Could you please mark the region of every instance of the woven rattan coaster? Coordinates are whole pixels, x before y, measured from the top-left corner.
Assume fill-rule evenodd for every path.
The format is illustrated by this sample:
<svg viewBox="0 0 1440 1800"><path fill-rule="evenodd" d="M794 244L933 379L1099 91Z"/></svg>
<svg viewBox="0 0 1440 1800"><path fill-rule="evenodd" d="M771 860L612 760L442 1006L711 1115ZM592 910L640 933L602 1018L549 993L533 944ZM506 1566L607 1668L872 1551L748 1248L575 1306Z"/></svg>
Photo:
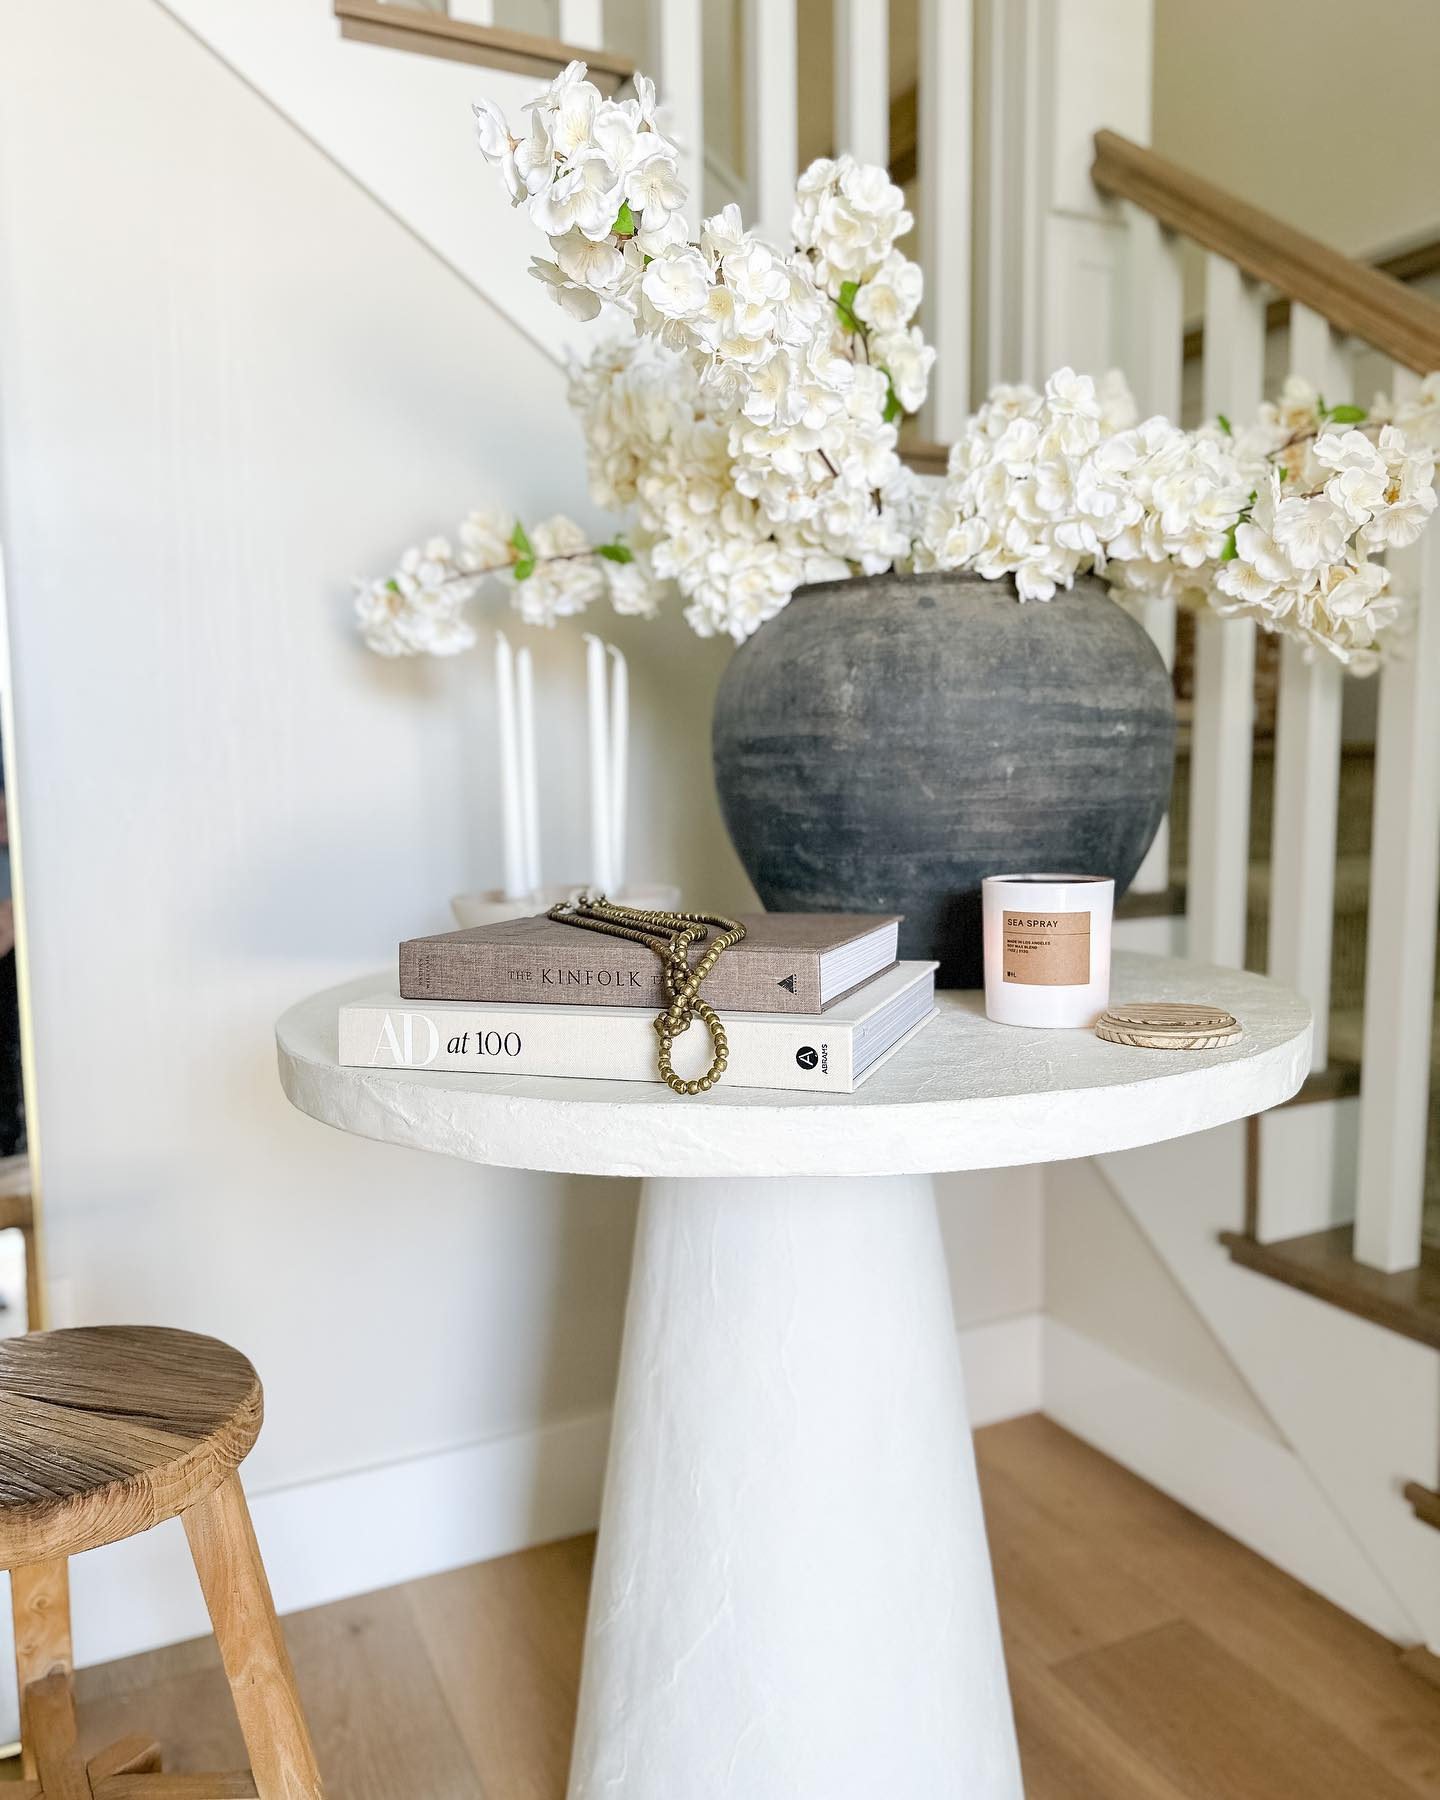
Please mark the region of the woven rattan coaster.
<svg viewBox="0 0 1440 1800"><path fill-rule="evenodd" d="M1097 1036L1109 1042L1145 1048L1180 1050L1210 1049L1235 1043L1244 1033L1233 1015L1212 1006L1143 1002L1114 1006L1103 1013L1095 1026Z"/></svg>

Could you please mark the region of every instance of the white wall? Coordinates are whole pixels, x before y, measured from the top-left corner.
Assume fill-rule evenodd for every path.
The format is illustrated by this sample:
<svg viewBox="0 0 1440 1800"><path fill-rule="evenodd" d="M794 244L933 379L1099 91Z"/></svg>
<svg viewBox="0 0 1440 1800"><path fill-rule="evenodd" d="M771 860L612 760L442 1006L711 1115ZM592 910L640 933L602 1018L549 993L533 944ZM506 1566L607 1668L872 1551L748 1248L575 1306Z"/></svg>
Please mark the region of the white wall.
<svg viewBox="0 0 1440 1800"><path fill-rule="evenodd" d="M1223 1413L1247 1430L1279 1440L1275 1428L1171 1273L1132 1220L1094 1160L1080 1160L1054 1171L1047 1179L1045 1229L1045 1316L1147 1370L1170 1386Z"/></svg>
<svg viewBox="0 0 1440 1800"><path fill-rule="evenodd" d="M1351 255L1367 256L1440 232L1440 145L1436 137L1435 84L1440 61L1440 8L1431 0L1382 0L1359 8L1350 0L1160 0L1156 3L1152 142L1161 153Z"/></svg>
<svg viewBox="0 0 1440 1800"><path fill-rule="evenodd" d="M613 1376L634 1199L629 1186L482 1171L331 1134L287 1109L274 1074L271 1021L294 997L391 958L399 935L445 926L447 896L498 877L486 661L382 666L351 635L348 580L487 496L535 513L584 509L582 454L553 362L151 0L54 0L0 15L0 463L18 719L18 799L25 839L45 1210L58 1321L157 1320L219 1333L248 1350L266 1379L270 1416L246 1478L268 1493L347 1473L352 1536L325 1545L328 1592L397 1577L393 1546L362 1530L368 1472L604 1411ZM711 797L705 723L725 652L671 623L614 626L632 661L640 763L632 803L636 876L673 876L723 909L749 896ZM1039 1187L1024 1175L959 1187L945 1201L963 1322L1031 1313L1039 1301ZM545 734L548 871L581 875L563 847L580 841L578 630L537 637ZM417 1478L416 1556L507 1546L456 1525L475 1498ZM98 1584L87 1642L104 1654L184 1628L162 1607L129 1626ZM289 1547L275 1582L282 1605L312 1598L303 1541ZM550 1473L585 1484L604 1433L545 1438L588 1466Z"/></svg>
<svg viewBox="0 0 1440 1800"><path fill-rule="evenodd" d="M347 579L489 491L534 511L577 494L582 472L556 369L154 7L62 5L8 31L3 65L5 498L51 1271L77 1316L170 1319L234 1336L271 1376L271 1419L252 1472L262 1486L412 1454L605 1401L625 1259L625 1193L465 1169L335 1139L287 1111L274 1080L270 1021L294 994L390 957L400 931L442 925L449 892L495 877L485 664L384 667L360 648L348 625ZM561 769L576 750L573 709L549 704L547 755ZM579 796L560 778L549 852L574 831ZM637 869L666 862L641 796ZM542 678L558 685L574 638L542 643Z"/></svg>

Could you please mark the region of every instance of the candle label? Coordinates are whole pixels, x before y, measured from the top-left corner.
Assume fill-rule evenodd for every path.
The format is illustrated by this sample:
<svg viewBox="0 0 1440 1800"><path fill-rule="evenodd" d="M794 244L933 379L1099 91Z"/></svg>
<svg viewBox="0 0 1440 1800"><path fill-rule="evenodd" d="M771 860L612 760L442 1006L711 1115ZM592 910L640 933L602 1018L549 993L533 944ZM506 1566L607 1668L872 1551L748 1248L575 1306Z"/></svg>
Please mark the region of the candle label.
<svg viewBox="0 0 1440 1800"><path fill-rule="evenodd" d="M1091 914L1087 911L1045 914L1006 911L1003 915L1003 981L1020 985L1088 986L1090 979L1090 956Z"/></svg>

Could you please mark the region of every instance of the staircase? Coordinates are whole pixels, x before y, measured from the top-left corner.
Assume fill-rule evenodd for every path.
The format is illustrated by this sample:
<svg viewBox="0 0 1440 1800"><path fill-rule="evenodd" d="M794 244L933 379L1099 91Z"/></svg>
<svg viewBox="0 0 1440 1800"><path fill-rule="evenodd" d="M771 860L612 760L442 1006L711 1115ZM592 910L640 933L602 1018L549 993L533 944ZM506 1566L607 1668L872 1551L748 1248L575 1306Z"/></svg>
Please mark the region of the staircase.
<svg viewBox="0 0 1440 1800"><path fill-rule="evenodd" d="M1266 968L1307 995L1318 1017L1316 1072L1299 1105L1202 1139L1049 1170L1045 1410L1395 1639L1440 1645L1440 1225L1439 1129L1431 1103L1440 795L1440 545L1435 536L1395 559L1396 576L1424 599L1412 655L1383 673L1371 736L1343 744L1341 673L1215 615L1184 622L1157 602L1144 621L1180 676L1189 728L1170 819L1141 873L1124 932L1145 945L1182 941L1198 959ZM593 340L556 308L538 305L525 270L534 242L470 152L468 109L477 75L510 112L574 55L617 92L639 65L654 73L685 139L688 177L712 198L743 180L752 219L783 236L798 159L802 29L823 20L834 65L833 140L915 182L928 334L939 350L939 381L911 462L937 469L976 392L1000 379L1040 380L1054 366L1124 367L1142 407L1180 417L1188 355L1206 414L1249 415L1261 398L1267 331L1288 327L1290 364L1337 401L1353 392L1357 357L1383 358L1402 392L1440 362L1440 308L1389 274L1351 261L1149 151L1149 0L918 0L918 90L892 104L885 0L741 0L734 8L688 0L560 0L552 34L496 25L486 0L453 0L450 10L339 0L159 0L554 359ZM706 132L707 45L725 16L735 118ZM1206 259L1204 326L1185 320L1180 264L1187 243ZM723 135L742 172L705 170L707 141Z"/></svg>
<svg viewBox="0 0 1440 1800"><path fill-rule="evenodd" d="M1440 1464L1436 1435L1440 1286L1424 1230L1428 1153L1436 1131L1431 1089L1440 800L1440 724L1430 697L1440 665L1440 558L1431 544L1394 558L1395 575L1421 597L1413 653L1380 676L1374 742L1342 748L1342 678L1283 643L1273 681L1273 723L1258 706L1255 637L1210 616L1195 621L1191 730L1183 796L1173 815L1170 861L1183 871L1190 954L1267 969L1307 994L1317 1015L1316 1073L1299 1104L1185 1149L1103 1159L1098 1168L1116 1202L1156 1249L1170 1279L1249 1387L1295 1460L1291 1534L1277 1558L1315 1585L1340 1579L1335 1549L1319 1547L1336 1519L1365 1562L1363 1610L1381 1630L1435 1642L1440 1623L1440 1547L1427 1532L1435 1511L1421 1502ZM1165 338L1184 346L1173 263L1185 238L1206 250L1203 412L1248 416L1261 396L1265 338L1276 303L1287 307L1292 366L1333 398L1349 398L1362 345L1385 354L1400 392L1440 359L1440 308L1388 277L1347 260L1110 132L1097 133L1094 181L1124 204L1144 251L1143 282L1153 314L1156 291L1172 297ZM1073 1401L1098 1442L1124 1435L1125 1423L1082 1394ZM1231 1519L1239 1534L1268 1530L1265 1517ZM1270 1451L1252 1444L1235 1457L1260 1467ZM1150 886L1170 887L1169 865L1148 871ZM1156 635L1168 647L1174 630L1162 616ZM1155 269L1173 268L1158 291Z"/></svg>

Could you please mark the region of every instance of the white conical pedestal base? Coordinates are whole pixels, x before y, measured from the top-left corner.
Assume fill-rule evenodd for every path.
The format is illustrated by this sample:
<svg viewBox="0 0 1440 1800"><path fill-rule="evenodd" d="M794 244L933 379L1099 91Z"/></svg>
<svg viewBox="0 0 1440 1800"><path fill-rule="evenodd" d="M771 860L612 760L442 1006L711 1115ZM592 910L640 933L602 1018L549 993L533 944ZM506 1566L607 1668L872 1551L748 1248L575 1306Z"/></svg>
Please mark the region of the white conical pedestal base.
<svg viewBox="0 0 1440 1800"><path fill-rule="evenodd" d="M569 1800L1020 1800L1022 1789L948 1290L930 1179L906 1178L649 1180L642 1203L589 1623Z"/></svg>

